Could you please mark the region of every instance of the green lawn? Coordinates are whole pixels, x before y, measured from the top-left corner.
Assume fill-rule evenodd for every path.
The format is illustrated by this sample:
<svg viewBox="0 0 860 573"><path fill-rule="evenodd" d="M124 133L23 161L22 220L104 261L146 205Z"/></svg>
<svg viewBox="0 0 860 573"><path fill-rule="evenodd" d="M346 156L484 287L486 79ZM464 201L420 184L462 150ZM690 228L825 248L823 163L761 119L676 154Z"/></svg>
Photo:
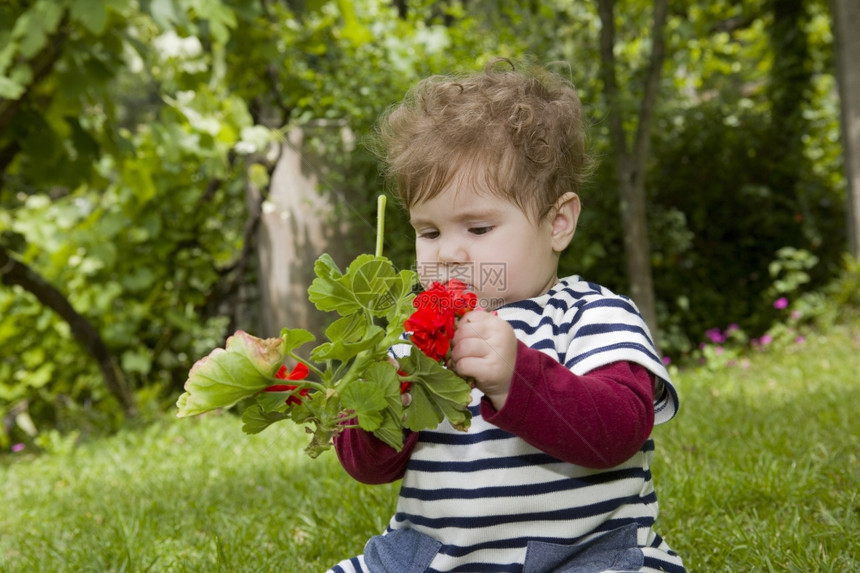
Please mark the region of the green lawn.
<svg viewBox="0 0 860 573"><path fill-rule="evenodd" d="M127 430L112 438L90 441L67 453L30 456L25 453L0 458L3 510L0 514L0 572L243 571L321 572L340 559L359 553L367 537L384 529L396 497L396 486L363 486L349 479L330 452L313 461L302 453L307 437L284 423L253 437L242 434L239 420L230 414L190 419L167 419L141 430ZM860 572L860 324L810 336L803 345L753 356L748 368L684 371L676 376L683 410L673 422L655 430L658 458L655 469L662 510L660 532L685 559L691 572L823 571Z"/></svg>

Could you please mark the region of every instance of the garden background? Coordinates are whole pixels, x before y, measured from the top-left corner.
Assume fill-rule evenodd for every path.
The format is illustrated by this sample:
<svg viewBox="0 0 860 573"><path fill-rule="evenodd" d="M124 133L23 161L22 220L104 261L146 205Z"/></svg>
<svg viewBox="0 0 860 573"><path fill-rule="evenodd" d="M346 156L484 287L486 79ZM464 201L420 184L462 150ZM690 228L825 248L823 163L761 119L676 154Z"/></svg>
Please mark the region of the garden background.
<svg viewBox="0 0 860 573"><path fill-rule="evenodd" d="M0 5L0 458L8 512L0 523L0 570L210 570L269 570L276 561L310 571L329 565L383 525L397 490L353 485L331 457L307 466L289 429L247 439L230 414L193 422L169 420L190 366L238 329L273 336L284 326L322 330L327 319L307 306L306 293L316 256L329 251L341 266L374 246L376 196L385 190L372 149L373 121L417 80L430 74L480 69L495 56L533 59L570 78L578 87L591 123L589 143L600 163L582 196L584 209L576 239L562 261L561 274L578 273L638 301L690 405L665 431L669 539L691 557L692 570L851 570L857 567L859 426L849 411L858 394L860 277L857 201L860 45L848 31L860 18L853 0L718 0L711 2L619 0L418 1L224 0L7 0ZM401 212L391 209L383 251L404 269L413 265L411 232ZM108 494L124 482L135 494L127 504ZM718 513L721 504L744 508L732 518ZM50 527L66 517L69 534ZM105 537L84 535L95 524Z"/></svg>

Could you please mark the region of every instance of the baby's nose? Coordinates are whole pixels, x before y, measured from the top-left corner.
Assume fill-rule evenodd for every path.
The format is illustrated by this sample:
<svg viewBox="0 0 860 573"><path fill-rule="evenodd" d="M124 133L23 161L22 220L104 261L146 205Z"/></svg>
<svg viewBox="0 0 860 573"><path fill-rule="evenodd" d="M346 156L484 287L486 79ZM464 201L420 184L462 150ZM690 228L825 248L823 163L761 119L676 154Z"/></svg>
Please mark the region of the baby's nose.
<svg viewBox="0 0 860 573"><path fill-rule="evenodd" d="M449 265L463 264L468 262L468 252L460 241L451 240L449 241L441 241L437 255L437 260L440 264Z"/></svg>

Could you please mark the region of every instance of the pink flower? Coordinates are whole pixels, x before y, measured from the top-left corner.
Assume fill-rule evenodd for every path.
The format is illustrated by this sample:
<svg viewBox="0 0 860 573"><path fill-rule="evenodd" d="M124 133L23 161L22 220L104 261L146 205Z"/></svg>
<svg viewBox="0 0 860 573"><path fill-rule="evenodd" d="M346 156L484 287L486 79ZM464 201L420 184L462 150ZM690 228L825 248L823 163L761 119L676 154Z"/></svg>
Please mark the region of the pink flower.
<svg viewBox="0 0 860 573"><path fill-rule="evenodd" d="M788 299L785 297L781 297L776 300L775 300L773 304L774 308L781 310L787 308L788 304Z"/></svg>
<svg viewBox="0 0 860 573"><path fill-rule="evenodd" d="M705 332L706 337L713 343L718 344L725 342L726 339L724 334L720 330L719 328L712 328Z"/></svg>
<svg viewBox="0 0 860 573"><path fill-rule="evenodd" d="M798 335L795 339L795 343L798 344L803 344L805 341L805 337L802 335Z"/></svg>
<svg viewBox="0 0 860 573"><path fill-rule="evenodd" d="M767 346L773 342L773 339L771 335L766 334L761 337L760 342L763 346Z"/></svg>
<svg viewBox="0 0 860 573"><path fill-rule="evenodd" d="M17 443L12 446L11 451L15 453L16 453L20 452L24 450L26 446L22 443Z"/></svg>
<svg viewBox="0 0 860 573"><path fill-rule="evenodd" d="M667 366L671 364L672 360L671 357L667 356L663 356L665 357L662 357L662 363Z"/></svg>

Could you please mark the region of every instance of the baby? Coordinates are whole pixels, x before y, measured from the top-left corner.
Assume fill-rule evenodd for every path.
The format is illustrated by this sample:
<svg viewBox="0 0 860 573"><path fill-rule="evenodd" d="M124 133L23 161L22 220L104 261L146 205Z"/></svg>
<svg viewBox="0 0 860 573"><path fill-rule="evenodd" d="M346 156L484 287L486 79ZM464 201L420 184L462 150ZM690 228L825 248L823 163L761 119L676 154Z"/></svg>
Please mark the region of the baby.
<svg viewBox="0 0 860 573"><path fill-rule="evenodd" d="M399 453L360 428L347 429L334 443L339 457L349 475L368 484L403 479L397 509L385 532L369 540L363 554L335 565L330 572L405 573L431 571L510 572L685 571L681 560L652 528L659 512L650 467L655 448L650 436L653 425L670 420L677 410L677 395L634 303L576 275L558 279L559 256L574 236L581 207L578 193L589 170L581 105L574 87L559 76L538 68L517 70L510 61L494 61L476 75L431 77L419 83L403 102L382 118L381 133L389 172L414 229L418 272L423 284L457 278L467 283L483 308L464 315L452 343L453 369L474 381L469 432L458 432L446 422L431 430L407 434Z"/></svg>

